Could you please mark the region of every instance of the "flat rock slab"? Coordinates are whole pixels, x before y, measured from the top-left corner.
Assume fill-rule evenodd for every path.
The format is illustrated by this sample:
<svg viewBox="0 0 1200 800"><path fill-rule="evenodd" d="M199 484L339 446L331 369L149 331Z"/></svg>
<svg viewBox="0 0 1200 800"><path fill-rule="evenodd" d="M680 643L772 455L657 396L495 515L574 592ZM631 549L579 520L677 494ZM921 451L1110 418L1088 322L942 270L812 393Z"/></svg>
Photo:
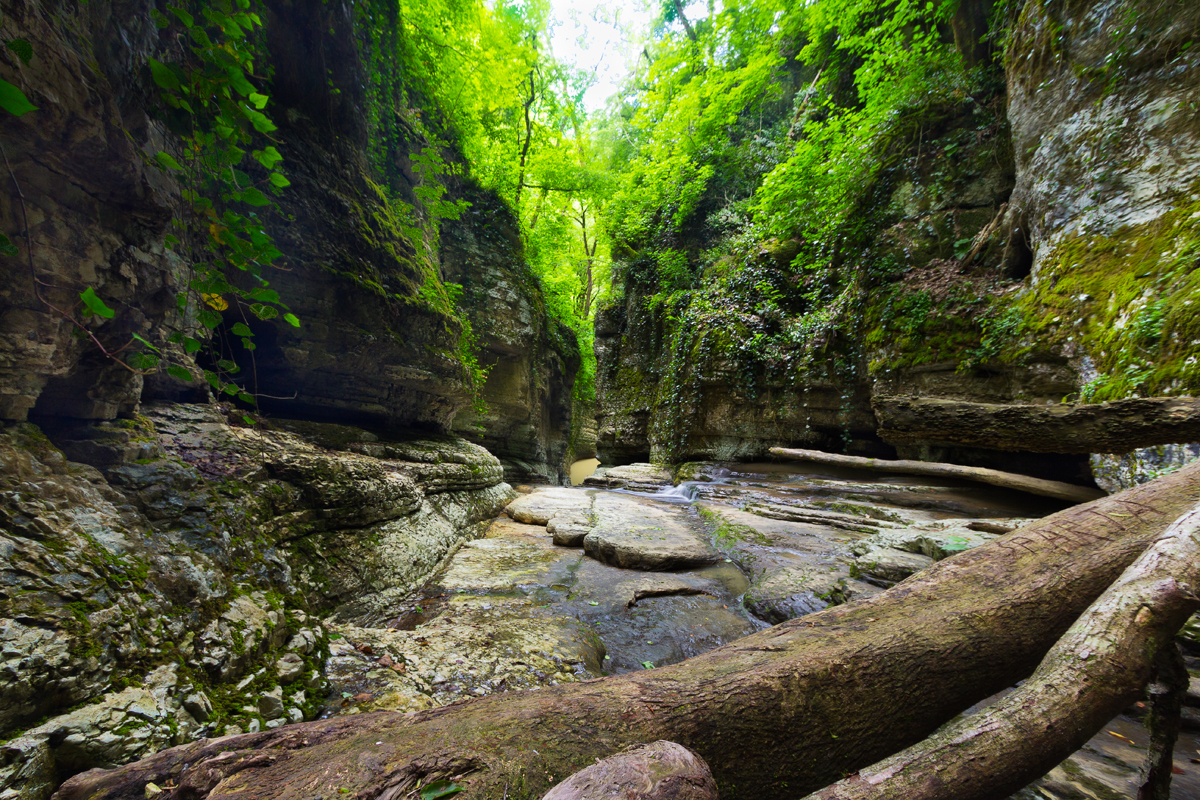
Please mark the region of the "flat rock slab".
<svg viewBox="0 0 1200 800"><path fill-rule="evenodd" d="M575 515L586 514L592 504L591 494L587 490L568 488L547 488L536 490L515 500L506 507L505 512L512 519L522 523L546 526L551 519L560 514L570 514Z"/></svg>
<svg viewBox="0 0 1200 800"><path fill-rule="evenodd" d="M861 573L889 584L898 582L934 563L934 559L926 555L888 548L874 549L855 559L855 564Z"/></svg>
<svg viewBox="0 0 1200 800"><path fill-rule="evenodd" d="M615 467L598 469L595 473L584 480L584 486L613 489L626 489L634 491L652 491L663 488L673 486L673 478L670 470L650 463L637 463Z"/></svg>
<svg viewBox="0 0 1200 800"><path fill-rule="evenodd" d="M409 712L444 705L467 696L481 696L497 692L551 686L600 676L603 650L595 636L574 617L540 605L526 598L502 598L465 595L453 598L439 617L411 631L339 626L335 629L344 637L332 643L326 666L329 679L352 698L333 700L324 712L343 714L382 710Z"/></svg>
<svg viewBox="0 0 1200 800"><path fill-rule="evenodd" d="M545 529L539 526L525 525L501 519L493 523L485 538L466 543L451 560L444 572L435 581L446 592L492 593L517 592L526 594L557 584L569 583L572 571L581 559L578 552L555 547Z"/></svg>
<svg viewBox="0 0 1200 800"><path fill-rule="evenodd" d="M667 510L631 497L614 494L600 494L595 499L594 510L598 525L584 538L584 549L588 555L604 563L621 568L654 571L668 571L715 563L721 558L702 536L691 529L677 510Z"/></svg>
<svg viewBox="0 0 1200 800"><path fill-rule="evenodd" d="M640 746L602 760L576 773L550 790L542 800L718 800L718 791L709 767L695 752L675 743L662 740Z"/></svg>

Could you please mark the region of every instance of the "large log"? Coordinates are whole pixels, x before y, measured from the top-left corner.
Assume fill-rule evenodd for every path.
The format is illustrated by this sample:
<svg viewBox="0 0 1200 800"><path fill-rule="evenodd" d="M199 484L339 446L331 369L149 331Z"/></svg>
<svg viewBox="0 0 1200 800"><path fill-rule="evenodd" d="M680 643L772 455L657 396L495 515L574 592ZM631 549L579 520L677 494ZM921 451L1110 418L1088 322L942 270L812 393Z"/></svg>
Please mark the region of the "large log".
<svg viewBox="0 0 1200 800"><path fill-rule="evenodd" d="M882 472L931 476L975 481L1076 503L1086 502L1103 496L1103 492L1097 489L991 469L936 462L928 462L909 460L887 460L834 454L813 450L774 447L768 452L777 457L842 467Z"/></svg>
<svg viewBox="0 0 1200 800"><path fill-rule="evenodd" d="M1200 604L1200 509L1191 510L1177 521L1079 619L1046 656L1036 672L1022 687L979 713L952 721L926 740L810 796L806 800L984 800L1005 797L1051 769L1085 743L1122 710L1135 701L1153 674L1158 657L1174 647L1173 637Z"/></svg>
<svg viewBox="0 0 1200 800"><path fill-rule="evenodd" d="M1071 624L1174 520L1200 500L1200 464L1139 487L1049 516L992 542L940 562L881 595L787 622L674 666L530 692L495 695L414 714L381 712L288 726L275 730L180 746L109 772L93 771L70 779L57 794L59 800L142 799L146 782L173 786L169 798L303 798L343 796L395 800L436 779L450 779L467 788L462 798L537 798L560 779L632 744L670 739L694 750L710 765L724 798L798 798L919 741L962 710L1027 676Z"/></svg>
<svg viewBox="0 0 1200 800"><path fill-rule="evenodd" d="M906 397L875 397L872 402L879 423L878 436L892 445L927 444L939 446L965 446L1008 451L1074 454L1097 453L1125 453L1138 448L1167 444L1200 442L1200 398L1188 397L1135 398L1100 404L1008 405Z"/></svg>

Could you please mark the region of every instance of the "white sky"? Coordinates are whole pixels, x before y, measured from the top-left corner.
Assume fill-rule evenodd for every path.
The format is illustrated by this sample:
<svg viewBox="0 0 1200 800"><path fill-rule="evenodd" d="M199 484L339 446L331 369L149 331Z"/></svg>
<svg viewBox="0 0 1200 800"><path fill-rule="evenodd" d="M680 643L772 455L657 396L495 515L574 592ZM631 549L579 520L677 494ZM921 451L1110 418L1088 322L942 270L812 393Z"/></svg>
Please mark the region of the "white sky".
<svg viewBox="0 0 1200 800"><path fill-rule="evenodd" d="M602 108L624 79L649 25L661 6L661 0L614 0L601 4L591 4L561 0L551 0L552 33L550 45L555 56L586 71L595 71L597 82L584 96L585 107L590 111ZM694 21L707 15L707 3L703 0L683 3L688 19Z"/></svg>

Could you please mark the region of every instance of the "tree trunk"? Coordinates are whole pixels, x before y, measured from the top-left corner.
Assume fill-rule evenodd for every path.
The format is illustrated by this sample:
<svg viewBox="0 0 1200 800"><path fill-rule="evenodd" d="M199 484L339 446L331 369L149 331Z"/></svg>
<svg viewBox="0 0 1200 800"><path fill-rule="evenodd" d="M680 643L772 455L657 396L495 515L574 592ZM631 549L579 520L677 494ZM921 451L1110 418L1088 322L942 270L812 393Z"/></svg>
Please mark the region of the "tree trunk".
<svg viewBox="0 0 1200 800"><path fill-rule="evenodd" d="M58 792L60 800L142 797L146 781L178 783L171 798L300 798L349 796L395 800L430 781L451 778L467 789L460 797L537 798L563 777L632 744L668 739L693 749L710 765L724 798L798 798L923 739L956 713L1027 676L1068 627L1174 520L1200 500L1200 463L1140 487L1047 517L990 543L937 563L881 595L790 621L676 665L531 692L496 695L410 715L383 712L289 726L277 730L184 745L121 768L75 776Z"/></svg>
<svg viewBox="0 0 1200 800"><path fill-rule="evenodd" d="M1104 494L1097 489L990 469L943 463L906 460L889 460L840 455L811 450L774 447L769 451L772 455L783 458L882 472L933 476L976 481L1076 503L1092 500Z"/></svg>
<svg viewBox="0 0 1200 800"><path fill-rule="evenodd" d="M1047 655L1035 673L1022 687L982 711L948 724L927 740L816 793L806 800L882 800L901 797L911 800L986 800L1005 797L1050 770L1091 738L1120 711L1135 701L1154 672L1159 655L1174 647L1173 637L1200 604L1200 510L1199 506L1181 517L1087 610ZM1168 785L1171 767L1168 759L1165 769Z"/></svg>
<svg viewBox="0 0 1200 800"><path fill-rule="evenodd" d="M930 444L948 446L969 446L1011 451L1051 453L1125 453L1140 447L1200 441L1200 398L1184 397L1137 398L1098 404L1021 405L977 403L903 397L877 397L873 401L881 439L891 444Z"/></svg>

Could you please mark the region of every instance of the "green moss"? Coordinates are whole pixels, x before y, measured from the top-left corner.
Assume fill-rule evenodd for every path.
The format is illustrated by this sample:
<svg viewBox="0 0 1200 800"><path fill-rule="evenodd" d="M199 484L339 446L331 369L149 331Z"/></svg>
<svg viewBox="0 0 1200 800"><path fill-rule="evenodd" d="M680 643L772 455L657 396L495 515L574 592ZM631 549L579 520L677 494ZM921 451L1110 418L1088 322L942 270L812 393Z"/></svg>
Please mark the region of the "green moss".
<svg viewBox="0 0 1200 800"><path fill-rule="evenodd" d="M1018 300L1027 327L1037 338L1061 347L1075 342L1094 361L1098 376L1080 390L1080 399L1096 402L1134 396L1190 394L1200 390L1200 243L1200 202L1194 202L1168 213L1151 222L1123 227L1111 236L1071 235L1056 243L1042 259L1033 287Z"/></svg>

